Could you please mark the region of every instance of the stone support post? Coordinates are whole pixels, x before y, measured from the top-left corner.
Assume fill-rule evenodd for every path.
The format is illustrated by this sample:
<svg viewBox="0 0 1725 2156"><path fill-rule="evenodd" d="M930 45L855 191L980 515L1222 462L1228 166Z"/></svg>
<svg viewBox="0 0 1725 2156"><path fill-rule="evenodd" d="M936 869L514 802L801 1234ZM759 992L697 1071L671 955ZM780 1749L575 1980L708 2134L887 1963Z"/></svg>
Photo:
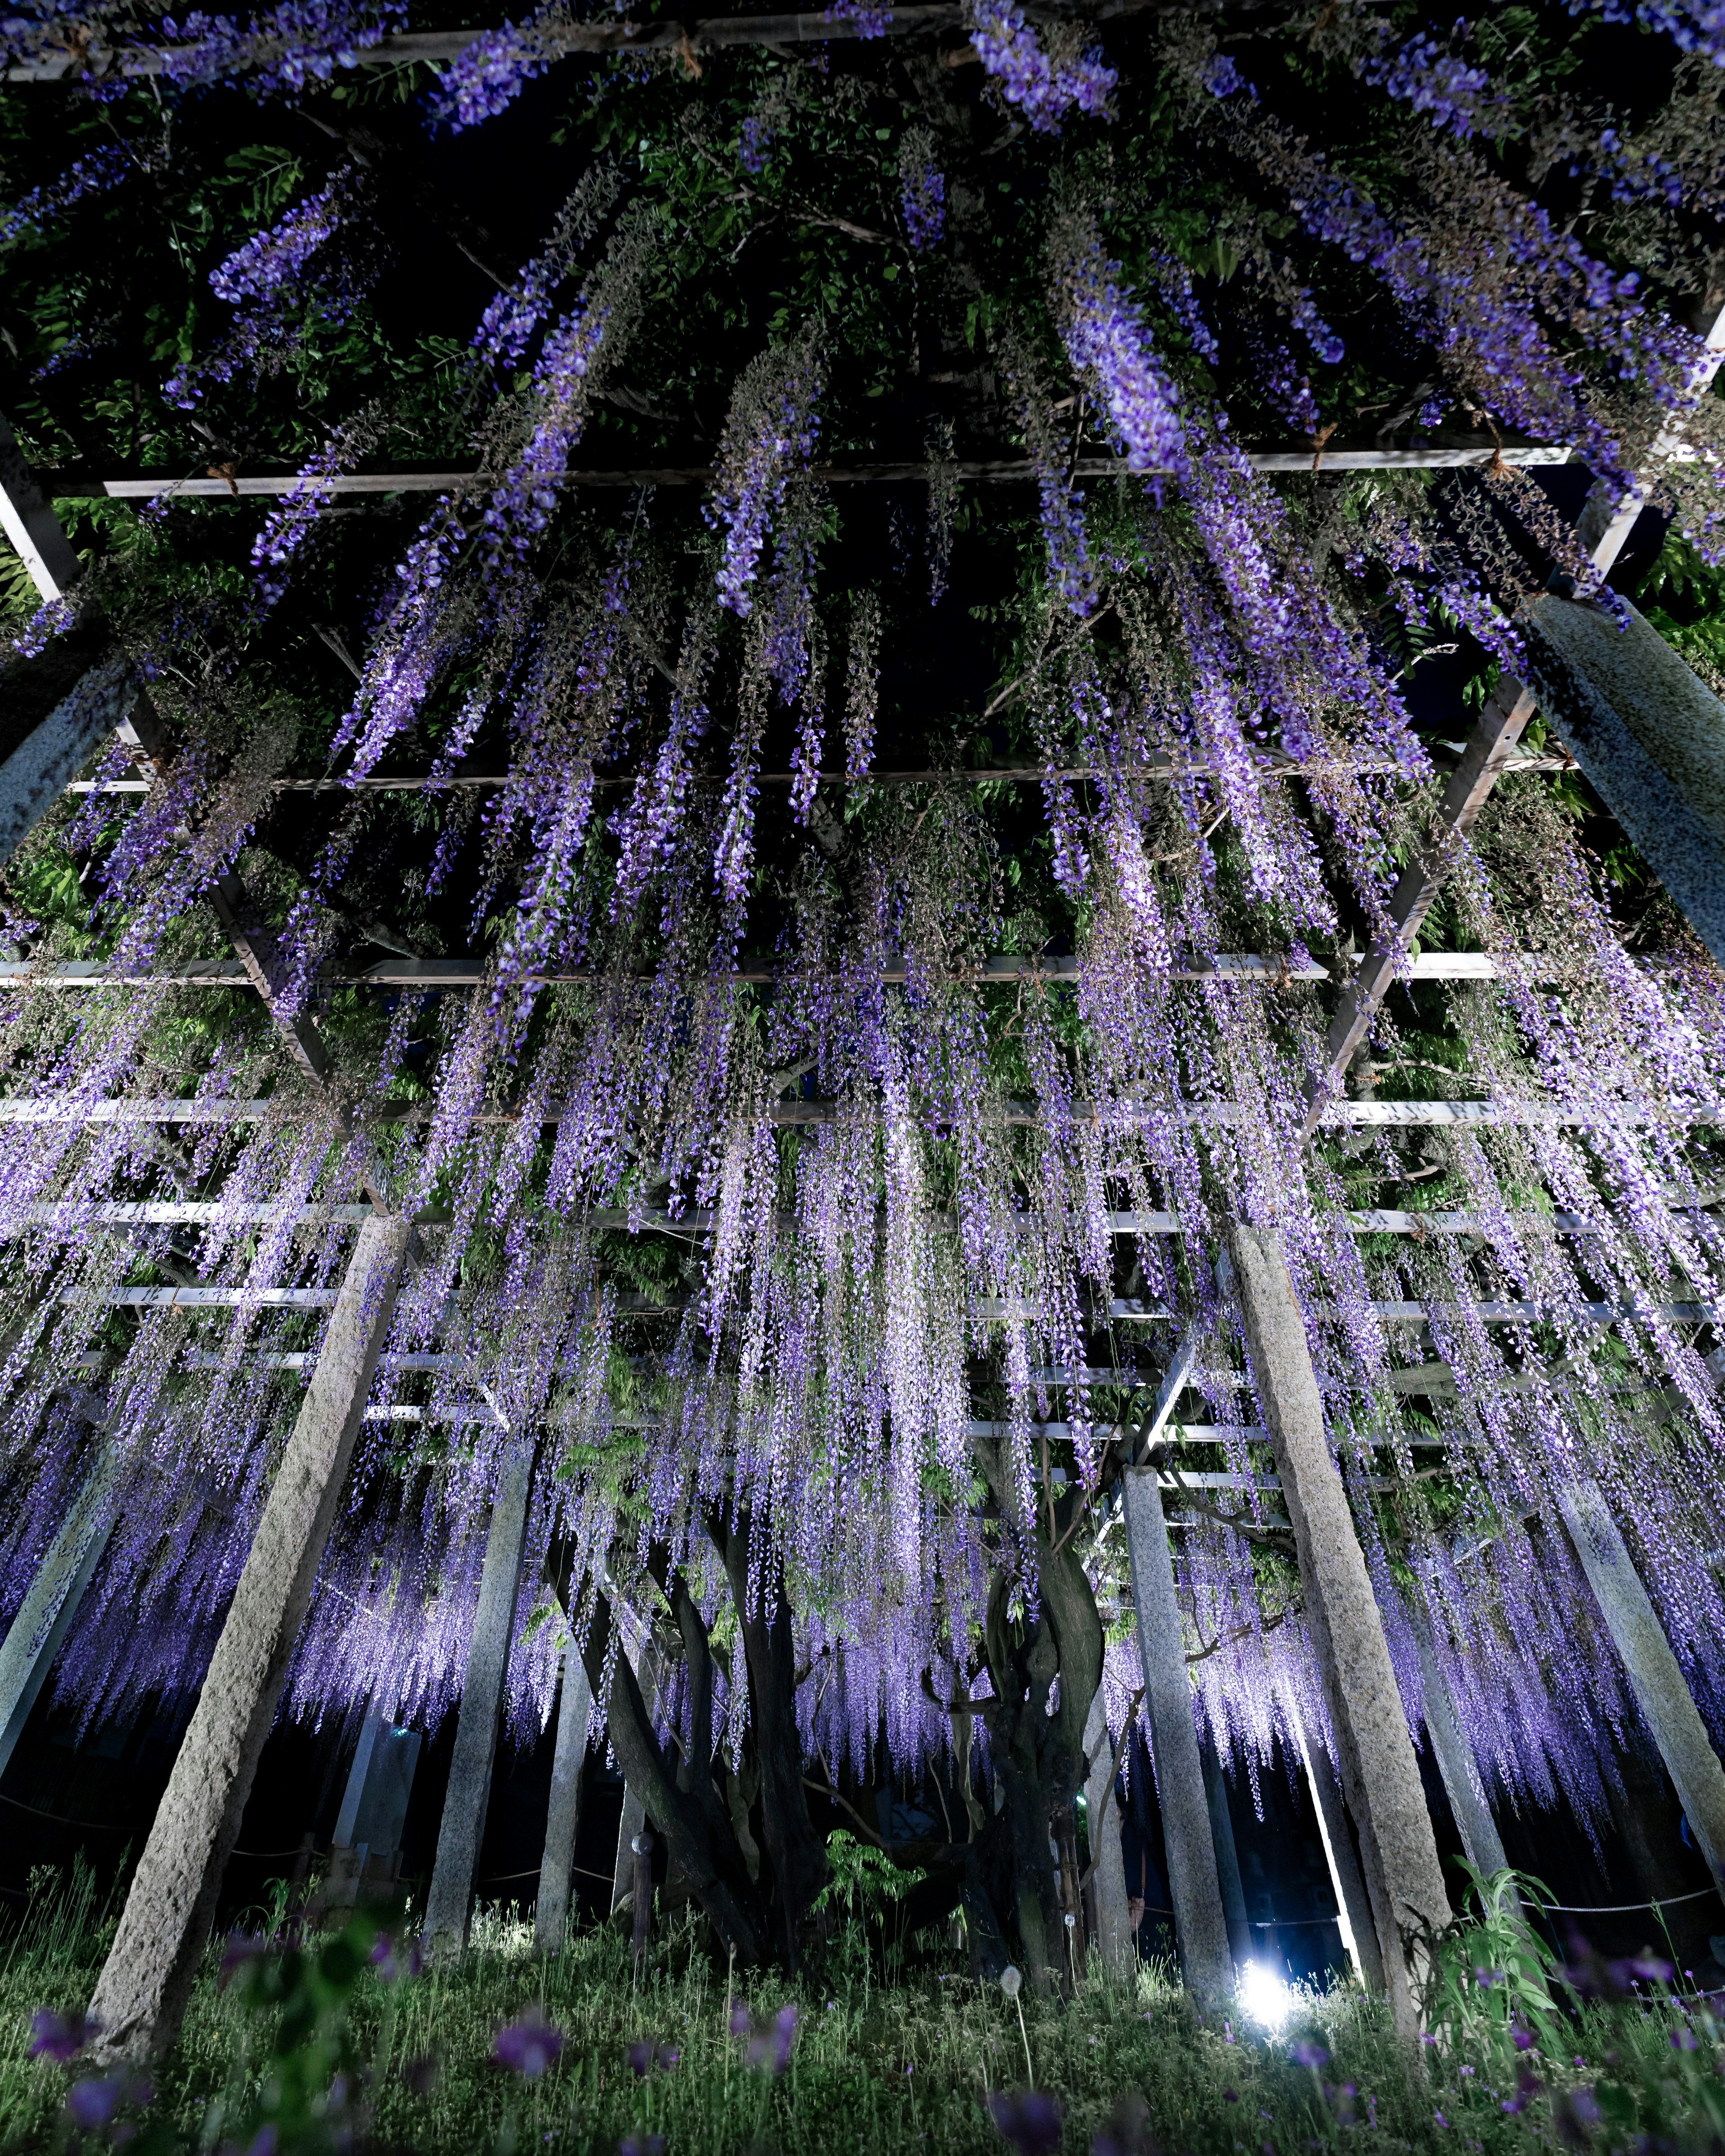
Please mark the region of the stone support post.
<svg viewBox="0 0 1725 2156"><path fill-rule="evenodd" d="M1461 1722L1424 1611L1414 1610L1413 1621L1420 1660L1427 1732L1469 1863L1485 1878L1507 1868L1507 1861L1471 1745Z"/></svg>
<svg viewBox="0 0 1725 2156"><path fill-rule="evenodd" d="M270 1490L194 1712L158 1810L90 2010L101 2025L94 2049L99 2058L141 2057L167 2050L175 2040L208 1935L221 1884L323 1554L408 1255L412 1229L403 1219L378 1216L362 1224L310 1385Z"/></svg>
<svg viewBox="0 0 1725 2156"><path fill-rule="evenodd" d="M1135 1949L1129 1922L1121 1830L1116 1810L1113 1743L1107 1729L1102 1688L1099 1686L1092 1702L1084 1734L1086 1757L1091 1763L1085 1791L1091 1873L1097 1929L1097 1951L1104 1965L1117 1971L1132 1967Z"/></svg>
<svg viewBox="0 0 1725 2156"><path fill-rule="evenodd" d="M638 1792L626 1783L619 1824L610 1907L613 1913L633 1894L634 1856L633 1845L647 1825L644 1803ZM643 1635L638 1651L629 1656L649 1717L656 1713L659 1691L657 1659L650 1638Z"/></svg>
<svg viewBox="0 0 1725 2156"><path fill-rule="evenodd" d="M111 1448L105 1442L44 1557L0 1648L0 1774L5 1768L74 1620L110 1532L116 1465Z"/></svg>
<svg viewBox="0 0 1725 2156"><path fill-rule="evenodd" d="M573 1638L565 1645L547 1822L535 1920L535 1949L542 1954L560 1952L565 1942L570 1899L573 1851L579 1823L582 1772L585 1759L591 1703L591 1686Z"/></svg>
<svg viewBox="0 0 1725 2156"><path fill-rule="evenodd" d="M1200 1759L1216 1861L1218 1881L1231 1951L1237 1967L1250 1958L1252 1938L1231 1819L1225 1774L1216 1751L1209 1744L1200 1745Z"/></svg>
<svg viewBox="0 0 1725 2156"><path fill-rule="evenodd" d="M1598 1484L1589 1479L1568 1485L1558 1491L1559 1509L1616 1650L1625 1667L1639 1708L1651 1729L1697 1844L1721 1892L1725 1892L1725 1774L1671 1645Z"/></svg>
<svg viewBox="0 0 1725 2156"><path fill-rule="evenodd" d="M1186 1982L1200 1996L1219 1998L1232 1989L1233 1974L1210 1820L1195 1728L1168 1529L1155 1471L1129 1467L1124 1477L1124 1512L1140 1656L1146 1691L1178 1945Z"/></svg>
<svg viewBox="0 0 1725 2156"><path fill-rule="evenodd" d="M463 1951L468 1938L475 1880L485 1821L515 1621L531 1489L531 1448L518 1445L509 1454L492 1508L479 1594L459 1703L456 1741L427 1906L426 1933L434 1949Z"/></svg>
<svg viewBox="0 0 1725 2156"><path fill-rule="evenodd" d="M1285 1260L1274 1237L1232 1222L1228 1240L1253 1373L1296 1544L1307 1620L1338 1748L1347 1804L1358 1827L1363 1867L1374 1916L1395 2026L1406 2035L1417 2032L1419 2014L1404 1936L1424 1924L1438 1929L1449 1922L1449 1902L1415 1755L1379 1613L1338 1469L1329 1446L1302 1314Z"/></svg>
<svg viewBox="0 0 1725 2156"><path fill-rule="evenodd" d="M1342 1941L1367 1989L1381 1996L1386 1989L1383 1959L1371 1907L1355 1851L1343 1795L1327 1753L1310 1744L1297 1707L1290 1700L1289 1711L1317 1820L1335 1897Z"/></svg>

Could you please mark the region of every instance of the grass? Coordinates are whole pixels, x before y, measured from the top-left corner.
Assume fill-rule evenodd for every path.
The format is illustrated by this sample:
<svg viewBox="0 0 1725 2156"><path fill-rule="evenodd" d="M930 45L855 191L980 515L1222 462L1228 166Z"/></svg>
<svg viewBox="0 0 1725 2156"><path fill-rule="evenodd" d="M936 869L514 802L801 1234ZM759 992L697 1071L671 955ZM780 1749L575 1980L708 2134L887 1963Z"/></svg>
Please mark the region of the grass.
<svg viewBox="0 0 1725 2156"><path fill-rule="evenodd" d="M1204 2017L1163 1969L1088 1978L1067 2005L1024 1999L1024 2033L999 1985L972 1981L955 1950L928 1953L884 1989L857 1930L847 1934L828 1983L739 1982L760 2034L789 2002L798 2020L783 2074L748 2062L748 2033L735 2034L728 1979L682 1928L668 1932L644 1979L632 1978L626 1941L609 1929L579 1935L559 1957L536 1959L528 1925L512 1914L482 1914L464 1963L389 1982L365 1967L316 2026L338 2030L361 2116L360 2148L465 2156L491 2150L610 2152L660 2138L665 2156L838 2156L1004 2150L986 2099L1024 2087L1026 2038L1037 2088L1052 2095L1064 2121L1059 2147L1199 2156L1305 2156L1363 2133L1388 2146L1461 2156L1556 2145L1717 2149L1725 2036L1707 2008L1652 1991L1613 2004L1571 2005L1548 2017L1543 2046L1465 1966L1467 1943L1451 1943L1463 2016L1424 2048L1395 2041L1382 2009L1352 1987L1298 1994L1287 2026L1272 2037L1226 2013ZM27 1913L0 1949L0 2149L43 2150L76 2142L65 2113L68 2073L27 2053L33 2011L81 2006L89 1997L118 1912L87 1871L69 1882L39 1881ZM270 1964L223 1988L213 1946L177 2050L162 2068L141 2150L252 2149L265 2082L316 2049L311 2021L285 2053L282 2009L260 2005ZM538 2081L505 2070L492 2056L499 2030L537 2015L562 2032L561 2055ZM340 2146L339 2122L318 2097L296 2125L283 2113L278 2153ZM327 2043L312 2080L323 2089L336 2060ZM628 2054L641 2044L654 2058L638 2073Z"/></svg>

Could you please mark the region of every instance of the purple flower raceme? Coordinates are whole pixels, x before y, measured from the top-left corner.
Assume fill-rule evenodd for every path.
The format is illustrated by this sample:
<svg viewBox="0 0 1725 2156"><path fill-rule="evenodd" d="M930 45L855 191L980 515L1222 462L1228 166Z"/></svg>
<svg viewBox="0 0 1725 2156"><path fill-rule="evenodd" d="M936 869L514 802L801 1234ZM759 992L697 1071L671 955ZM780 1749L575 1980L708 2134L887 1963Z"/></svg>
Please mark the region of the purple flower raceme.
<svg viewBox="0 0 1725 2156"><path fill-rule="evenodd" d="M499 2029L494 2045L493 2058L499 2066L530 2081L540 2079L557 2058L566 2041L564 2032L534 2007L528 2010L518 2020Z"/></svg>
<svg viewBox="0 0 1725 2156"><path fill-rule="evenodd" d="M945 216L945 177L933 161L936 143L931 130L916 126L906 131L901 146L899 162L902 216L913 251L923 254L937 244L943 235Z"/></svg>
<svg viewBox="0 0 1725 2156"><path fill-rule="evenodd" d="M721 444L715 480L715 504L706 513L709 522L722 526L726 536L717 582L721 605L741 616L749 614L763 548L794 480L808 468L819 431L816 403L823 385L823 367L816 340L809 335L792 346L773 347L749 364L737 384Z"/></svg>
<svg viewBox="0 0 1725 2156"><path fill-rule="evenodd" d="M374 408L334 430L324 448L302 469L295 485L271 511L254 542L251 553L257 596L256 613L259 617L271 609L285 592L295 561L310 538L329 496L328 480L347 470L375 444L382 429L381 413Z"/></svg>
<svg viewBox="0 0 1725 2156"><path fill-rule="evenodd" d="M1086 378L1103 407L1131 471L1153 476L1183 471L1186 459L1183 431L1177 414L1178 394L1158 361L1140 308L1120 264L1106 257L1093 220L1081 213L1069 213L1056 220L1050 233L1049 257L1056 311L1069 357L1076 370Z"/></svg>
<svg viewBox="0 0 1725 2156"><path fill-rule="evenodd" d="M1609 23L1638 22L1671 38L1682 51L1700 54L1716 66L1725 65L1725 12L1715 0L1568 0L1570 13L1599 13Z"/></svg>
<svg viewBox="0 0 1725 2156"><path fill-rule="evenodd" d="M744 170L752 177L759 177L767 168L774 130L769 117L761 114L752 114L743 121L739 132L738 158Z"/></svg>
<svg viewBox="0 0 1725 2156"><path fill-rule="evenodd" d="M69 593L43 602L12 642L12 649L24 656L38 656L54 637L64 633L74 624L80 609L80 602Z"/></svg>
<svg viewBox="0 0 1725 2156"><path fill-rule="evenodd" d="M1019 106L1036 131L1058 132L1060 121L1074 107L1091 116L1106 116L1108 98L1117 84L1117 74L1095 49L1045 52L1014 0L975 0L970 13L973 45L989 75L999 83L1006 102ZM1061 32L1063 42L1070 44L1070 32Z"/></svg>
<svg viewBox="0 0 1725 2156"><path fill-rule="evenodd" d="M182 409L193 409L201 396L203 380L226 382L248 367L259 373L274 372L303 336L308 305L326 322L338 323L350 317L365 290L371 260L368 240L343 249L331 246L340 234L359 228L354 216L363 191L360 168L352 164L340 167L323 189L294 207L272 228L253 237L209 274L215 295L239 311L227 338L213 356L169 377L163 393Z"/></svg>
<svg viewBox="0 0 1725 2156"><path fill-rule="evenodd" d="M1483 69L1467 64L1458 54L1428 34L1420 32L1395 51L1362 56L1354 61L1355 71L1366 81L1384 87L1392 97L1409 104L1416 113L1429 114L1433 128L1465 138L1476 131L1490 131L1512 117L1508 101L1500 95L1491 95L1490 78ZM1464 19L1455 22L1451 41L1457 44L1466 38L1468 26ZM1386 47L1391 35L1387 24L1376 25Z"/></svg>
<svg viewBox="0 0 1725 2156"><path fill-rule="evenodd" d="M557 31L569 20L567 8L555 4L542 8L523 25L506 23L476 37L448 65L428 108L433 122L460 131L501 115L528 83L543 74L558 55Z"/></svg>
<svg viewBox="0 0 1725 2156"><path fill-rule="evenodd" d="M404 26L405 0L285 0L243 23L230 16L205 14L202 10L161 22L160 31L169 42L162 73L172 82L188 86L245 76L259 95L298 91L358 65L358 54Z"/></svg>
<svg viewBox="0 0 1725 2156"><path fill-rule="evenodd" d="M1589 257L1573 234L1556 232L1545 210L1508 187L1462 144L1418 136L1408 144L1403 162L1412 203L1399 222L1257 105L1232 95L1223 100L1235 151L1286 192L1307 232L1368 267L1384 281L1412 329L1478 383L1476 393L1504 418L1537 438L1571 441L1609 485L1626 491L1632 481L1624 453L1576 357L1554 348L1544 323L1562 321L1581 344L1667 409L1686 403L1702 359L1694 335L1648 312L1635 273L1620 274Z"/></svg>
<svg viewBox="0 0 1725 2156"><path fill-rule="evenodd" d="M832 0L824 17L828 23L842 23L853 25L859 38L865 39L877 38L886 34L891 23L891 7L870 3L870 0Z"/></svg>
<svg viewBox="0 0 1725 2156"><path fill-rule="evenodd" d="M0 246L27 232L41 229L88 197L110 191L136 174L140 163L128 145L110 143L76 161L58 179L31 190L8 209L0 209Z"/></svg>

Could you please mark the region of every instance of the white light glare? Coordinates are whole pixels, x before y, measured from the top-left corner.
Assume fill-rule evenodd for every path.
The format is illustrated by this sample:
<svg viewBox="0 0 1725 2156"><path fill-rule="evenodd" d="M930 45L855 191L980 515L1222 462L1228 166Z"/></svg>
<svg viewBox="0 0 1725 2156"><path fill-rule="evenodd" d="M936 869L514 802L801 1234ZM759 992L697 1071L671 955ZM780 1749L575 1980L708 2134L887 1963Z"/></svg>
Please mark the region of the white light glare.
<svg viewBox="0 0 1725 2156"><path fill-rule="evenodd" d="M1291 2014L1294 2003L1290 1988L1278 1977L1258 1962L1245 1963L1239 1981L1239 1995L1241 2010L1272 2036L1278 2032Z"/></svg>

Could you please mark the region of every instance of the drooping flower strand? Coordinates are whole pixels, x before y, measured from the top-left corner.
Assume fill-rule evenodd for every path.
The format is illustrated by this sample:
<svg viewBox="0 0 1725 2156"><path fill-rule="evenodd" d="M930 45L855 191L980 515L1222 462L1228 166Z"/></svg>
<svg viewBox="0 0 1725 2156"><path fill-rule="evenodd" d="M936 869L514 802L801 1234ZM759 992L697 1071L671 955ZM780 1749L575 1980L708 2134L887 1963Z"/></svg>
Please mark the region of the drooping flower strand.
<svg viewBox="0 0 1725 2156"><path fill-rule="evenodd" d="M725 534L717 584L721 604L739 615L748 615L765 547L795 478L807 470L820 429L817 405L824 374L818 344L812 334L789 346L772 347L749 364L736 386L717 459L711 518Z"/></svg>

